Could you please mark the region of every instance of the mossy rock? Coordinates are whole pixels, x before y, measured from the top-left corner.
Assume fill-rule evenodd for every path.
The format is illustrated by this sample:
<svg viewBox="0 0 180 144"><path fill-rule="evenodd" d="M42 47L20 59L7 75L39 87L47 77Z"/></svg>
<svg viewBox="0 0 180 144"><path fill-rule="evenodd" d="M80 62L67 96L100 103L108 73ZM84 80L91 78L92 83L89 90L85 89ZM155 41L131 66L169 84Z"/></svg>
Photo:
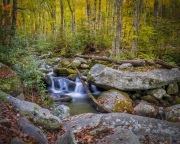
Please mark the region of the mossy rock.
<svg viewBox="0 0 180 144"><path fill-rule="evenodd" d="M180 104L180 98L177 98L175 102L177 103L175 104Z"/></svg>
<svg viewBox="0 0 180 144"><path fill-rule="evenodd" d="M75 70L66 68L61 68L57 67L59 68L54 68L54 70L53 70L56 75L59 76L72 74L76 74L77 72Z"/></svg>
<svg viewBox="0 0 180 144"><path fill-rule="evenodd" d="M127 93L117 90L113 89L111 90L110 90L103 92L100 96L99 98L98 96L98 102L104 106L105 108L111 110L109 111L118 112L126 112L131 113L132 111L132 101Z"/></svg>
<svg viewBox="0 0 180 144"><path fill-rule="evenodd" d="M64 66L69 66L71 64L71 60L69 59L65 59L67 58L61 60L61 64Z"/></svg>
<svg viewBox="0 0 180 144"><path fill-rule="evenodd" d="M75 81L77 76L77 74L71 74L67 76L67 78L73 81Z"/></svg>
<svg viewBox="0 0 180 144"><path fill-rule="evenodd" d="M13 96L17 96L23 92L23 87L21 79L20 80L19 76L15 75L14 76L3 79L0 78L0 90L7 93L8 94L9 94Z"/></svg>
<svg viewBox="0 0 180 144"><path fill-rule="evenodd" d="M87 70L84 70L83 74L86 76L88 75L89 71L89 69L85 69Z"/></svg>
<svg viewBox="0 0 180 144"><path fill-rule="evenodd" d="M155 97L150 95L145 95L147 96L143 96L139 99L144 100L151 103L158 104L159 104L158 99L157 101Z"/></svg>

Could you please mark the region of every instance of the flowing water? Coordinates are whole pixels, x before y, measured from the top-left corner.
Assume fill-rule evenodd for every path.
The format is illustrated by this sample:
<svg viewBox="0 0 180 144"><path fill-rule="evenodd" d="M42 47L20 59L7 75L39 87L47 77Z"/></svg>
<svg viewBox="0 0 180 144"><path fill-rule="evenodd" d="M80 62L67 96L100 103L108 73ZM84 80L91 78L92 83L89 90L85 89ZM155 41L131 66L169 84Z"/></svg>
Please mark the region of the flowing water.
<svg viewBox="0 0 180 144"><path fill-rule="evenodd" d="M72 81L64 77L55 77L53 76L53 72L50 72L49 75L52 81L51 87L48 88L48 89L52 96L58 97L62 95L67 95L72 97L73 98L71 102L58 102L56 103L64 104L70 108L70 114L73 115L85 113L98 113L95 109L94 105L91 99L90 100L80 80L77 76L75 81ZM89 87L89 88L93 95L97 96L98 95L103 91L101 90L94 85L90 85L87 83L86 83Z"/></svg>

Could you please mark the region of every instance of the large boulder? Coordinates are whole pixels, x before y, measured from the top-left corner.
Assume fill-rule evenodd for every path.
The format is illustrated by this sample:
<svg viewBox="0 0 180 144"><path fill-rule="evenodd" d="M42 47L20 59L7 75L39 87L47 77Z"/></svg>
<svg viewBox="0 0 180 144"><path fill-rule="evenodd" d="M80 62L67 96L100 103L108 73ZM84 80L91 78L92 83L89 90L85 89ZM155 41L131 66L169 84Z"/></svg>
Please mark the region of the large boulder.
<svg viewBox="0 0 180 144"><path fill-rule="evenodd" d="M175 82L179 82L180 80L180 70L176 68L170 69L155 69L150 71L144 72L130 72L118 70L115 70L104 65L99 64L95 64L91 69L87 78L89 83L94 84L97 86L107 89L115 88L121 90L128 90L132 91L137 90L142 90L151 89L159 87Z"/></svg>
<svg viewBox="0 0 180 144"><path fill-rule="evenodd" d="M9 94L13 96L17 96L23 92L23 85L21 80L17 74L15 72L5 65L1 63L0 64L0 90Z"/></svg>
<svg viewBox="0 0 180 144"><path fill-rule="evenodd" d="M42 108L38 105L34 103L26 101L22 101L13 97L9 95L3 94L5 93L0 92L0 96L4 96L7 101L8 102L12 104L13 108L14 109L19 111L21 115L28 116L30 118L39 125L46 129L52 130L56 130L61 128L62 123L60 119L56 116L52 115L49 110Z"/></svg>
<svg viewBox="0 0 180 144"><path fill-rule="evenodd" d="M125 132L124 135L125 136L126 132L131 133L123 130L122 129L130 130L128 131L130 131L136 135L141 142L146 143L154 143L158 142L159 143L164 143L166 140L166 143L172 144L176 144L180 143L180 138L179 140L180 134L180 125L176 123L172 123L165 121L164 121L157 119L145 117L138 116L124 113L118 113L98 114L93 114L87 113L89 114L84 114L76 116L70 118L69 121L66 120L63 126L63 128L74 133L76 133L80 132L84 129L89 128L87 129L92 128L92 130L97 128L98 125L99 129L101 127L109 126L111 128L118 128L116 127L123 128L118 132ZM111 134L103 136L102 135L102 140L112 136L111 135ZM121 143L120 139L118 143ZM110 140L109 143L113 143ZM131 143L131 144L136 142L136 141ZM122 139L125 138L125 137L122 137Z"/></svg>
<svg viewBox="0 0 180 144"><path fill-rule="evenodd" d="M111 110L109 111L118 112L126 112L131 113L132 109L132 101L127 93L112 89L113 90L109 90L102 93L98 98L98 102L105 107L105 108Z"/></svg>
<svg viewBox="0 0 180 144"><path fill-rule="evenodd" d="M67 131L64 135L59 138L58 139L55 143L56 144L77 144L73 133L71 131Z"/></svg>

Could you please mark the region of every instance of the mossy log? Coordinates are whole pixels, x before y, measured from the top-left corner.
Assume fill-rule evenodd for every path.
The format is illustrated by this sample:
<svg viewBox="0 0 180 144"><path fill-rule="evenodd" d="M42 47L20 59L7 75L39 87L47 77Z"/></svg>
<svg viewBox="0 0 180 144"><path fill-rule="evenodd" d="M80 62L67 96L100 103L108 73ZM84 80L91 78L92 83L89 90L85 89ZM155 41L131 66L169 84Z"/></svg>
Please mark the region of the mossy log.
<svg viewBox="0 0 180 144"><path fill-rule="evenodd" d="M107 109L97 101L89 90L85 82L78 69L76 69L77 72L79 76L83 86L84 86L85 89L90 99L91 98L92 99L95 104L96 104L105 111L111 113L111 111Z"/></svg>
<svg viewBox="0 0 180 144"><path fill-rule="evenodd" d="M155 63L160 65L164 67L165 68L169 69L174 68L178 68L180 71L180 67L173 65L170 64L166 62L159 59L155 59L155 61L154 59Z"/></svg>
<svg viewBox="0 0 180 144"><path fill-rule="evenodd" d="M145 64L145 60L119 60L106 57L91 56L81 55L75 55L75 57L85 58L88 59L95 60L99 60L111 62L117 64L130 63L134 66L136 67L140 66L144 66Z"/></svg>

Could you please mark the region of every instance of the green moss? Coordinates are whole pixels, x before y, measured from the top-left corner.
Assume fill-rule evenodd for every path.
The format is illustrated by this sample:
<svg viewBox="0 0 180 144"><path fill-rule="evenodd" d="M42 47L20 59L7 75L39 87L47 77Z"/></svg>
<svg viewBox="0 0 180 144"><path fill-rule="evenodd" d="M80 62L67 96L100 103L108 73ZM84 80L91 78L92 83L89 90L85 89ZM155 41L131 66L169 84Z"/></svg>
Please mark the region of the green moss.
<svg viewBox="0 0 180 144"><path fill-rule="evenodd" d="M180 104L180 98L177 98L176 100L176 104Z"/></svg>
<svg viewBox="0 0 180 144"><path fill-rule="evenodd" d="M126 112L131 113L132 111L132 102L127 102L127 100L125 101L126 100L121 100L117 102L116 101L113 111L116 112Z"/></svg>

